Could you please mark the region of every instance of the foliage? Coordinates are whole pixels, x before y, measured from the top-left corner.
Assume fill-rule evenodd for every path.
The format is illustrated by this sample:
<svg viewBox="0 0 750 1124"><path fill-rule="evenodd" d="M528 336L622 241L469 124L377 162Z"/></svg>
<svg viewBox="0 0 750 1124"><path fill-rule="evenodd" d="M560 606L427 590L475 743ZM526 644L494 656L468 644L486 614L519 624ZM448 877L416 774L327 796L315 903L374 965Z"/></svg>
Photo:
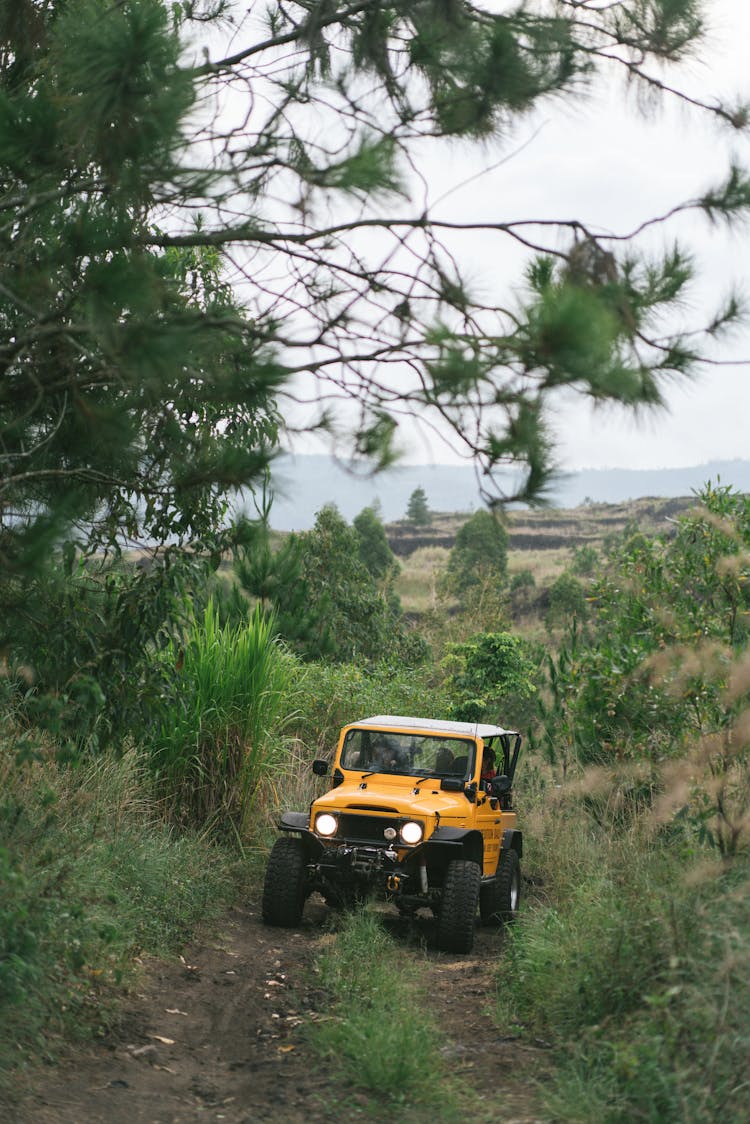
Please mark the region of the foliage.
<svg viewBox="0 0 750 1124"><path fill-rule="evenodd" d="M61 767L47 760L20 769L14 764L11 739L0 746L0 954L0 1075L30 1056L49 1058L59 1038L98 1033L113 1016L113 1002L119 982L132 974L135 954L163 955L181 948L197 924L216 917L236 890L231 857L212 844L184 832L177 836L161 822L135 753L74 769Z"/></svg>
<svg viewBox="0 0 750 1124"><path fill-rule="evenodd" d="M488 586L501 586L505 584L507 575L507 555L508 533L497 516L487 511L477 511L460 527L449 557L446 574L446 585L451 592L460 597L473 590Z"/></svg>
<svg viewBox="0 0 750 1124"><path fill-rule="evenodd" d="M353 721L378 714L411 715L429 718L443 718L448 716L450 703L447 693L430 675L430 666L411 666L400 660L364 667L360 664L341 664L315 663L306 666L304 678L300 681L298 713L292 728L295 735L309 750L310 758L331 756L336 746L340 728Z"/></svg>
<svg viewBox="0 0 750 1124"><path fill-rule="evenodd" d="M324 597L312 598L305 577L305 538L292 534L275 539L270 529L267 511L258 522L245 524L242 540L234 550L233 580L228 589L223 584L216 588L217 603L222 615L235 624L246 622L256 601L268 613L273 613L275 631L292 651L304 659L332 656L335 651L335 642L327 626L328 604Z"/></svg>
<svg viewBox="0 0 750 1124"><path fill-rule="evenodd" d="M547 591L547 610L545 616L545 622L548 628L567 623L572 619L584 622L587 616L587 601L585 589L581 582L568 571L565 571L556 578Z"/></svg>
<svg viewBox="0 0 750 1124"><path fill-rule="evenodd" d="M592 575L597 568L599 561L599 554L596 548L591 545L583 545L574 549L570 569L574 575L588 577Z"/></svg>
<svg viewBox="0 0 750 1124"><path fill-rule="evenodd" d="M77 556L71 548L61 563L52 558L44 570L18 581L17 588L24 605L6 647L7 671L14 686L13 699L19 719L22 715L31 730L38 723L55 733L67 750L121 745L130 736L147 737L150 732L150 716L162 693L162 677L149 653L163 645L183 614L183 606L204 586L211 564L208 559L176 553L169 548L137 562Z"/></svg>
<svg viewBox="0 0 750 1124"><path fill-rule="evenodd" d="M93 0L77 0L65 5L32 6L15 22L6 22L0 79L0 156L5 188L0 203L5 234L0 312L3 346L0 422L4 454L0 553L9 579L41 565L57 540L69 536L88 548L113 545L125 538L212 544L225 513L226 486L253 481L266 460L277 429L272 397L284 373L268 341L247 325L223 276L220 256L208 246L164 251L147 245L153 227L154 207L172 193L185 198L195 174L183 166L185 116L196 97L191 72L181 65L182 44L163 5L149 0L133 0L105 11Z"/></svg>
<svg viewBox="0 0 750 1124"><path fill-rule="evenodd" d="M535 693L535 668L528 645L520 638L507 633L485 633L474 636L464 643L453 643L448 646L446 687L451 698L452 716L459 720L475 722L487 721L510 725L521 723L520 705Z"/></svg>
<svg viewBox="0 0 750 1124"><path fill-rule="evenodd" d="M474 296L457 263L447 229L476 228L473 221L444 224L432 198L410 205L426 137L440 147L455 139L501 142L519 116L553 97L576 98L583 75L623 73L645 91L680 97L650 66L681 61L702 31L695 0L630 0L614 6L562 2L552 16L541 0L516 11L486 12L466 3L274 4L262 15L221 3L166 6L159 0L128 0L104 7L95 0L17 1L0 19L0 230L0 654L10 653L29 606L62 602L46 595L62 556L116 558L125 543L171 550L152 576L172 590L169 558L182 551L214 561L238 539L228 504L235 489L260 485L285 417L291 429L336 428L339 401L349 434L336 445L371 468L393 463L399 416L416 413L446 429L464 451L479 458L487 493L506 500L492 470L507 463L520 467L514 494L533 501L543 493L553 467L544 409L561 387L635 407L660 403L662 379L692 370L706 337L697 323L680 332L668 318L691 280L688 254L677 246L648 259L633 241L592 232L580 218L546 222L529 238L529 215L485 224L487 244L534 247L513 309L496 293ZM133 716L123 685L130 672L117 651L132 651L137 679L148 634L174 621L128 593L131 623L111 604L95 629L101 653L86 672L84 635L62 686L45 672L36 680L40 704L102 736ZM750 203L746 176L732 167L718 186L669 212L695 209L712 221L744 216ZM378 651L380 627L363 624L367 598L358 599L351 651ZM743 127L745 112L713 102L702 109L732 127ZM706 325L711 338L739 312L731 299ZM59 623L75 632L69 605Z"/></svg>
<svg viewBox="0 0 750 1124"><path fill-rule="evenodd" d="M407 506L405 517L408 522L418 527L422 527L429 526L432 520L432 515L428 505L427 496L425 490L421 487L417 487L411 494Z"/></svg>
<svg viewBox="0 0 750 1124"><path fill-rule="evenodd" d="M313 657L328 650L333 658L344 663L355 659L376 660L397 648L399 637L403 632L399 608L380 588L360 556L360 538L358 532L347 524L334 505L326 505L318 512L313 530L300 534L303 581L309 604L315 605L317 617L317 650L311 645L308 654Z"/></svg>
<svg viewBox="0 0 750 1124"><path fill-rule="evenodd" d="M171 640L160 657L165 679L164 693L150 745L149 766L172 817L199 824L208 824L226 833L246 831L259 776L271 765L279 749L293 703L292 687L296 666L293 658L285 654L274 639L273 619L267 619L259 606L243 626L220 625L216 606L210 601L201 620L194 620L181 641Z"/></svg>
<svg viewBox="0 0 750 1124"><path fill-rule="evenodd" d="M205 31L224 18L224 7L169 12L158 0L130 0L103 12L94 0L38 6L22 3L19 19L4 21L0 89L0 158L5 182L2 322L5 336L3 410L3 567L17 573L76 521L82 540L111 543L121 534L209 541L220 522L226 488L256 481L279 422L272 400L289 374L307 371L313 392L329 375L337 390L361 404L352 449L382 466L392 461L395 426L391 387L378 366L398 362L417 377L394 396L406 406L433 409L489 467L513 459L529 466L520 492L535 496L551 471L541 403L561 383L631 404L659 402L659 376L687 369L695 356L695 341L651 331L690 278L687 255L673 249L653 263L622 253L577 221L558 224L569 245L529 267L527 306L490 327L439 239L440 225L429 213L406 219L396 203L407 189L402 171L420 135L490 139L548 95L576 96L579 75L617 66L618 47L630 78L654 90L648 60L679 61L702 31L693 0L657 0L644 19L640 4L627 3L622 12L593 11L581 22L576 4L563 4L555 18L540 10L480 14L469 4L447 10L438 3L331 8L313 18L306 8L270 8L262 32L250 18L237 17L230 54L221 57L222 35ZM749 200L743 173L734 168L722 184L691 204L713 218L742 213ZM240 307L222 272L226 252L247 283L247 308ZM385 254L369 260L358 235L378 225ZM247 108L239 150L227 106L239 99ZM350 204L368 198L391 202L391 212L377 219ZM513 221L487 228L499 240L524 238ZM407 232L412 232L408 272L393 265ZM297 354L301 337L313 341L298 365L279 360L282 352ZM323 209L336 199L341 218L328 227L319 220ZM354 95L366 73L372 92L368 109ZM189 55L209 43L215 57L197 66ZM741 127L742 113L710 107L723 120ZM345 316L337 306L342 290L354 295ZM197 105L215 105L215 115L188 116ZM278 260L277 283L264 276L269 261ZM266 98L249 99L262 74ZM341 383L336 366L344 362L354 377ZM299 105L314 106L309 122ZM315 138L334 137L330 150Z"/></svg>
<svg viewBox="0 0 750 1124"><path fill-rule="evenodd" d="M383 524L373 507L365 507L353 521L353 526L359 536L359 557L376 581L392 583L399 571L399 565L390 547Z"/></svg>
<svg viewBox="0 0 750 1124"><path fill-rule="evenodd" d="M508 590L510 611L515 620L531 609L536 591L536 580L532 571L526 568L514 574L510 580Z"/></svg>
<svg viewBox="0 0 750 1124"><path fill-rule="evenodd" d="M666 752L679 753L686 739L732 727L743 706L742 653L746 645L750 596L747 584L747 549L750 544L750 509L747 498L724 486L707 485L701 494L702 504L678 520L675 536L647 538L636 531L628 532L612 550L606 567L594 588L594 615L588 633L573 632L550 663L550 698L543 714L544 736L550 749L565 729L581 761L607 760L613 752L657 756ZM738 750L745 744L740 729Z"/></svg>

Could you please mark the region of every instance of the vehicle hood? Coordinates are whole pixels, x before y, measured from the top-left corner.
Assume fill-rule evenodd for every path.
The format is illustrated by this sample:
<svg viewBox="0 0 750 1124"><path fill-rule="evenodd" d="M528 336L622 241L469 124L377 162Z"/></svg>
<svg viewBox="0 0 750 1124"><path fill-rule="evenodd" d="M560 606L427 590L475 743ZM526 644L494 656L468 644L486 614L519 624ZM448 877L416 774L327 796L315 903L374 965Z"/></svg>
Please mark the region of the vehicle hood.
<svg viewBox="0 0 750 1124"><path fill-rule="evenodd" d="M441 819L453 820L463 818L469 813L469 802L463 793L441 791L437 780L411 777L378 776L376 788L369 784L363 789L359 779L355 782L345 782L318 798L313 805L313 813L325 810L343 812L381 813L425 819L439 814Z"/></svg>

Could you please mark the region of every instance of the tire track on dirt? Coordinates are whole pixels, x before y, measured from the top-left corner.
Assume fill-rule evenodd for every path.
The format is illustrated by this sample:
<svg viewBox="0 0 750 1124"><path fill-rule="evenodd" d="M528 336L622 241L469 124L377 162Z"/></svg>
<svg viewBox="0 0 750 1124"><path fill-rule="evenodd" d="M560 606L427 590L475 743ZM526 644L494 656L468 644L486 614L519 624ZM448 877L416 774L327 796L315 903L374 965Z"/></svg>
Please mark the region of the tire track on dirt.
<svg viewBox="0 0 750 1124"><path fill-rule="evenodd" d="M270 929L261 924L258 907L232 911L215 939L188 947L180 960L148 964L137 990L126 1003L118 1025L102 1042L70 1052L55 1069L40 1073L32 1093L3 1119L14 1124L196 1124L211 1121L240 1124L268 1121L277 1124L329 1124L333 1110L355 1107L363 1116L377 1119L377 1100L346 1086L305 1040L304 1027L326 1012L326 996L315 984L313 961L331 937L328 908L310 901L299 931ZM420 918L408 925L383 917L408 955L419 955L429 1003L447 1039L442 1050L446 1066L470 1089L479 1111L476 1120L502 1118L506 1124L542 1124L532 1083L543 1079L547 1055L501 1034L488 1014L494 996L491 964L501 952L502 934L496 930L478 930L474 956L452 957L430 949L433 923Z"/></svg>

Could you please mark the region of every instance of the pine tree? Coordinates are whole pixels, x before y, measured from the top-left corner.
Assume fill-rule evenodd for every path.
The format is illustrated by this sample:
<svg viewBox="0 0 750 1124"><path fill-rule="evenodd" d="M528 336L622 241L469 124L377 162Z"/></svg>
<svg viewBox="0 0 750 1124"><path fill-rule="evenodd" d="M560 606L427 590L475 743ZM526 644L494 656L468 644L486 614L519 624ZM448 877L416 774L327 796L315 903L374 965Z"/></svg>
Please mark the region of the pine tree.
<svg viewBox="0 0 750 1124"><path fill-rule="evenodd" d="M423 526L429 526L432 520L431 512L428 505L426 491L421 487L419 487L411 493L408 503L406 513L406 520L418 527Z"/></svg>
<svg viewBox="0 0 750 1124"><path fill-rule="evenodd" d="M317 514L314 528L300 535L302 546L302 577L310 604L317 606L320 635L327 647L330 637L334 658L342 661L378 659L396 650L401 629L400 614L379 589L375 579L360 557L360 538L356 530L348 524L333 504L323 507Z"/></svg>

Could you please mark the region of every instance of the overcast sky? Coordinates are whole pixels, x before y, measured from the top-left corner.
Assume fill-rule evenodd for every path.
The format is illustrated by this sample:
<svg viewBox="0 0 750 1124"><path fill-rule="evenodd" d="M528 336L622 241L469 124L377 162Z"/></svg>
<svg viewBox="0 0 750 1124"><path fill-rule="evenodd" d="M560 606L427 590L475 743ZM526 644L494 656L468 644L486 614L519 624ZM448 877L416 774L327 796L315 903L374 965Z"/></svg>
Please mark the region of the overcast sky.
<svg viewBox="0 0 750 1124"><path fill-rule="evenodd" d="M750 137L720 129L712 117L668 102L651 115L641 113L633 96L624 95L623 86L609 85L593 89L581 99L558 104L521 124L506 148L519 154L446 200L443 209L472 211L472 218L580 218L596 229L623 234L686 199L696 197L723 178L731 156L750 168ZM721 357L737 364L707 367L691 384L670 387L667 397L670 410L635 418L619 408L593 409L579 397L560 404L551 419L558 436L560 458L565 469L611 467L660 468L701 464L712 459L750 458L750 327L743 327L724 346ZM670 82L707 101L720 94L734 101L750 100L750 3L746 0L707 0L706 9L710 30L700 58L667 75ZM750 297L750 229L718 230L697 213L669 225L658 237L671 243L677 236L693 250L700 279L684 312L696 322L705 321L733 283ZM462 162L453 161L436 172L446 187L467 175ZM518 277L518 261L507 260L508 284ZM481 278L486 268L475 245L475 275ZM435 460L448 459L436 450Z"/></svg>

